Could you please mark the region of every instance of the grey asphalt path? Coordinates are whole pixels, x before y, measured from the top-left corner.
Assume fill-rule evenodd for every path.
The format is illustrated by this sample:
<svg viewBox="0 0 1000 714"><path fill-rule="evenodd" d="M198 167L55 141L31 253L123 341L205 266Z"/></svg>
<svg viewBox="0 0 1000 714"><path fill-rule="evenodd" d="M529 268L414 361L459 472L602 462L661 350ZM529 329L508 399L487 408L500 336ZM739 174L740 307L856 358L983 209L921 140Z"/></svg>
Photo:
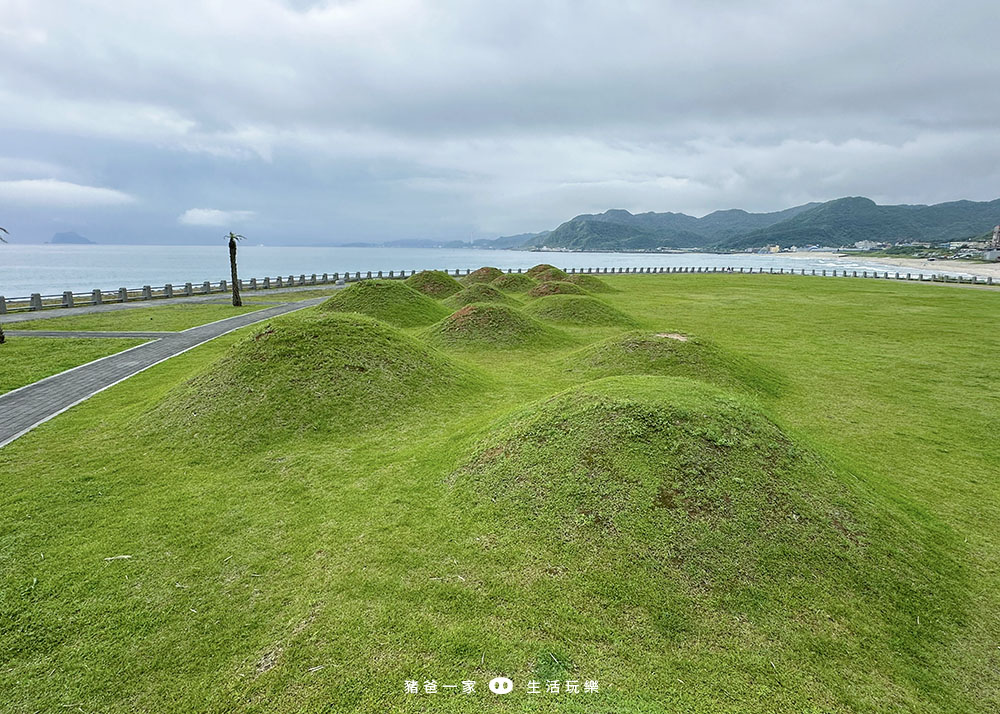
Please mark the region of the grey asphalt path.
<svg viewBox="0 0 1000 714"><path fill-rule="evenodd" d="M98 393L152 366L237 329L318 304L327 298L315 298L247 313L168 335L49 377L0 396L0 449L34 428Z"/></svg>
<svg viewBox="0 0 1000 714"><path fill-rule="evenodd" d="M55 331L33 330L5 330L5 334L10 337L36 337L59 338L122 338L157 339L180 334L176 332L150 331Z"/></svg>

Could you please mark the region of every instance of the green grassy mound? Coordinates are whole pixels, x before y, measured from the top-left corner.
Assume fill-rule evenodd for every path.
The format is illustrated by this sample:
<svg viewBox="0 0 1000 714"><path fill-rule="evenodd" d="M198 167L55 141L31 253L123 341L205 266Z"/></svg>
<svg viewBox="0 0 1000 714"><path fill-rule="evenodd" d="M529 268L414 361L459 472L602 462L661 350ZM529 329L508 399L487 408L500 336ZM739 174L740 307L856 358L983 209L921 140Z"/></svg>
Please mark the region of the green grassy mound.
<svg viewBox="0 0 1000 714"><path fill-rule="evenodd" d="M592 379L620 375L653 375L686 377L703 380L721 386L746 388L776 396L781 390L782 380L778 374L746 357L729 352L706 339L678 332L631 331L591 345L567 356L565 360L568 369Z"/></svg>
<svg viewBox="0 0 1000 714"><path fill-rule="evenodd" d="M462 286L457 280L443 271L431 270L424 270L404 280L405 284L418 291L433 298L439 299L447 297L459 291Z"/></svg>
<svg viewBox="0 0 1000 714"><path fill-rule="evenodd" d="M526 275L537 280L562 280L569 276L567 273L549 264L540 264L528 269L525 273Z"/></svg>
<svg viewBox="0 0 1000 714"><path fill-rule="evenodd" d="M591 293L606 293L615 292L614 288L596 276L589 274L572 274L565 278L565 281L576 285Z"/></svg>
<svg viewBox="0 0 1000 714"><path fill-rule="evenodd" d="M492 303L478 303L465 306L427 330L425 336L431 342L448 346L494 346L515 347L544 346L565 342L565 336L553 328L542 323L510 306Z"/></svg>
<svg viewBox="0 0 1000 714"><path fill-rule="evenodd" d="M534 300L524 308L527 314L542 320L577 325L614 325L629 326L635 324L635 319L602 301L588 295L570 295L554 294Z"/></svg>
<svg viewBox="0 0 1000 714"><path fill-rule="evenodd" d="M582 288L574 284L563 281L551 281L538 284L526 293L530 297L543 297L551 295L585 295L586 291Z"/></svg>
<svg viewBox="0 0 1000 714"><path fill-rule="evenodd" d="M505 274L499 268L485 266L474 271L462 278L462 282L468 285L478 283L488 283Z"/></svg>
<svg viewBox="0 0 1000 714"><path fill-rule="evenodd" d="M315 431L352 432L390 421L416 407L425 408L428 402L475 385L478 378L469 369L455 364L444 354L394 328L366 316L308 311L278 319L232 345L219 360L169 394L157 412L166 425L210 438L231 432L234 439L266 441L280 435Z"/></svg>
<svg viewBox="0 0 1000 714"><path fill-rule="evenodd" d="M353 312L367 315L399 327L408 327L428 325L441 319L448 311L436 301L426 295L399 281L381 280L366 280L353 284L339 292L321 305L322 310L342 312Z"/></svg>
<svg viewBox="0 0 1000 714"><path fill-rule="evenodd" d="M545 597L576 603L574 626L581 633L598 626L627 649L674 651L683 665L712 670L714 682L740 678L739 667L720 653L736 648L756 660L762 674L774 666L794 701L809 702L817 689L851 700L859 688L875 701L902 696L919 701L924 683L918 665L948 623L925 623L933 632L917 630L913 606L923 597L913 583L921 579L931 532L894 523L904 512L887 501L875 504L767 419L748 401L701 383L683 378L625 377L595 381L534 404L498 422L451 477L453 506L475 527L474 541L488 544L498 572L532 574L516 578L523 590L509 596L528 612L534 605L554 611L557 605ZM857 662L857 653L883 647L887 637L901 657L890 681ZM942 592L940 606L952 605L953 592ZM865 710L848 704L843 711Z"/></svg>
<svg viewBox="0 0 1000 714"><path fill-rule="evenodd" d="M485 303L489 302L516 305L515 301L489 284L475 283L444 300L444 304L456 309L472 303Z"/></svg>
<svg viewBox="0 0 1000 714"><path fill-rule="evenodd" d="M505 292L516 293L522 293L527 291L538 284L534 279L520 273L509 273L501 276L493 280L490 284L494 287Z"/></svg>

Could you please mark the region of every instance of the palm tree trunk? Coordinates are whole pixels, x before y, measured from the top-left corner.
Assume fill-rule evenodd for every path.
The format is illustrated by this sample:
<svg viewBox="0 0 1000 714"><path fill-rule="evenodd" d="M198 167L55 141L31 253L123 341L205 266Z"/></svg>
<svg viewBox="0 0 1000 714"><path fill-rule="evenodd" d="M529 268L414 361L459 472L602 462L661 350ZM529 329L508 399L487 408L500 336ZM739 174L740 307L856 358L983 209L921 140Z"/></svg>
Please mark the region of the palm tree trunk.
<svg viewBox="0 0 1000 714"><path fill-rule="evenodd" d="M232 295L232 302L233 306L238 307L242 306L237 269L237 241L231 237L229 244L229 250L231 269Z"/></svg>

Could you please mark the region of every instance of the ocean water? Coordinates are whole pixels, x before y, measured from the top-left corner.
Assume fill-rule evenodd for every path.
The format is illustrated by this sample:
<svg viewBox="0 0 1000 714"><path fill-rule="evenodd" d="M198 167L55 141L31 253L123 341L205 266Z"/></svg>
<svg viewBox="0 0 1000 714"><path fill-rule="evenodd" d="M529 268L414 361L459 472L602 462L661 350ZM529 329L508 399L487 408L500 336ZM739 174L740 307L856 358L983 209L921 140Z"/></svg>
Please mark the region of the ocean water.
<svg viewBox="0 0 1000 714"><path fill-rule="evenodd" d="M738 254L730 255L699 253L669 254L631 253L551 253L457 249L290 247L242 245L238 252L239 275L245 279L318 273L437 269L474 269L488 264L503 269L528 268L542 262L565 268L670 267L697 266L705 267L772 268L902 271L904 269L857 257L835 258L797 254ZM32 245L11 243L0 246L0 296L17 297L38 293L55 296L65 291L88 292L96 288L108 290L190 282L218 281L229 277L227 246L184 246Z"/></svg>

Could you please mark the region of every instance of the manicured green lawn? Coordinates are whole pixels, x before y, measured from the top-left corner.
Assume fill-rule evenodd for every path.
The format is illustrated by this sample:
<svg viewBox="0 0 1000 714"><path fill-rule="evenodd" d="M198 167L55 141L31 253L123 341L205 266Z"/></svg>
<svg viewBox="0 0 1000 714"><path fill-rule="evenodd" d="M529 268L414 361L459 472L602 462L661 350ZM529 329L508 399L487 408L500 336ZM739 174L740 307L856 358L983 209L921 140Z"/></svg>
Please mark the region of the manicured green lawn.
<svg viewBox="0 0 1000 714"><path fill-rule="evenodd" d="M241 295L244 304L260 302L294 302L319 297L328 297L333 295L338 289L331 285L326 287L307 290L243 291Z"/></svg>
<svg viewBox="0 0 1000 714"><path fill-rule="evenodd" d="M472 310L448 322L447 341L435 326L385 327L326 309L308 310L234 333L152 368L52 420L0 451L0 676L10 711L305 711L828 712L994 712L1000 707L1000 382L992 361L1000 346L1000 292L886 282L761 275L631 275L602 278L619 291L594 296L629 317L621 325L602 324L616 314L579 301L552 301L561 311L536 342L536 319ZM598 679L597 694L527 694L527 681ZM476 693L404 694L406 680L477 681ZM501 698L485 690L489 678L509 675L518 689ZM484 339L486 329L509 330L502 341Z"/></svg>
<svg viewBox="0 0 1000 714"><path fill-rule="evenodd" d="M0 346L0 394L12 390L49 376L142 343L144 340L118 339L95 339L10 337L6 343Z"/></svg>
<svg viewBox="0 0 1000 714"><path fill-rule="evenodd" d="M72 315L61 315L55 312L54 317L17 323L8 328L22 330L98 331L178 331L239 314L263 309L265 305L245 305L239 309L224 303L178 303L97 313Z"/></svg>

